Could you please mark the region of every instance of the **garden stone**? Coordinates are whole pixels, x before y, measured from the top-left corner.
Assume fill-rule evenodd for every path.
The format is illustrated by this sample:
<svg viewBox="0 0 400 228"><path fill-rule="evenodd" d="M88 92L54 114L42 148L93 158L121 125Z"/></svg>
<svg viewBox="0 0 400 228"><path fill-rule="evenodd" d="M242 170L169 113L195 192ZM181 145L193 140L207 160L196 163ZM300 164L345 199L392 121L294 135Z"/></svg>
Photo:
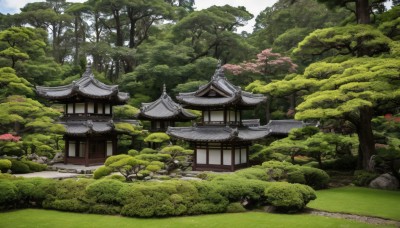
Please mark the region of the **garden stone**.
<svg viewBox="0 0 400 228"><path fill-rule="evenodd" d="M143 180L149 180L153 179L149 176L147 176L143 178L145 179Z"/></svg>
<svg viewBox="0 0 400 228"><path fill-rule="evenodd" d="M181 180L189 180L202 181L202 179L194 177L182 177Z"/></svg>
<svg viewBox="0 0 400 228"><path fill-rule="evenodd" d="M395 190L399 188L399 182L395 177L388 173L381 175L372 181L371 182L369 185L369 187L378 189Z"/></svg>
<svg viewBox="0 0 400 228"><path fill-rule="evenodd" d="M64 154L60 152L58 153L56 153L54 157L49 163L50 164L58 163L60 162L64 162Z"/></svg>

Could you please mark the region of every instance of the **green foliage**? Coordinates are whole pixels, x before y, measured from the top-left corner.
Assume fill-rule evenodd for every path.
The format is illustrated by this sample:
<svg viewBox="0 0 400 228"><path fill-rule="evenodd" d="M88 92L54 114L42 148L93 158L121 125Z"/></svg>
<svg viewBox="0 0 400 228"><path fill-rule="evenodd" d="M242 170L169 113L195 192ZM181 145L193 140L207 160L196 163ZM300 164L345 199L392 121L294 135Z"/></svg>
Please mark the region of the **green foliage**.
<svg viewBox="0 0 400 228"><path fill-rule="evenodd" d="M119 191L124 185L123 183L117 180L105 179L107 180L102 180L89 184L86 188L86 194L90 197L95 198L96 202L110 204L116 204L117 202L116 196Z"/></svg>
<svg viewBox="0 0 400 228"><path fill-rule="evenodd" d="M304 184L306 183L305 174L304 176L303 172L299 171L292 171L287 174L287 181L290 183L295 183Z"/></svg>
<svg viewBox="0 0 400 228"><path fill-rule="evenodd" d="M231 213L238 213L245 212L246 210L242 205L241 203L237 202L233 203L230 203L227 207L227 208L226 212Z"/></svg>
<svg viewBox="0 0 400 228"><path fill-rule="evenodd" d="M6 205L14 204L13 203L14 201L18 199L18 190L16 186L11 181L7 180L0 180L0 190L1 188L0 195L0 209L3 209L7 207Z"/></svg>
<svg viewBox="0 0 400 228"><path fill-rule="evenodd" d="M343 27L334 27L316 30L306 37L303 41L299 43L298 48L295 49L293 53L298 56L305 57L325 54L328 51L332 51L331 55L350 55L360 57L365 56L373 56L389 52L390 48L389 47L390 39L384 35L378 30L369 25L350 25Z"/></svg>
<svg viewBox="0 0 400 228"><path fill-rule="evenodd" d="M275 182L269 184L265 189L265 194L267 202L273 206L274 206L280 211L291 213L297 212L301 210L306 206L309 201L316 199L316 194L314 190L310 187L298 184L293 184L282 182Z"/></svg>
<svg viewBox="0 0 400 228"><path fill-rule="evenodd" d="M109 167L106 166L102 166L98 168L94 171L93 176L94 179L99 179L112 173L113 170Z"/></svg>
<svg viewBox="0 0 400 228"><path fill-rule="evenodd" d="M31 161L25 160L21 161L28 166L30 171L34 172L38 172L45 171L47 169L47 165L45 164L41 164Z"/></svg>
<svg viewBox="0 0 400 228"><path fill-rule="evenodd" d="M8 171L7 170L11 168L12 164L13 163L9 160L5 159L0 159L0 171L4 173Z"/></svg>
<svg viewBox="0 0 400 228"><path fill-rule="evenodd" d="M374 172L363 170L356 170L354 173L353 183L357 186L368 186L371 181L375 179L375 178L379 176L380 175Z"/></svg>
<svg viewBox="0 0 400 228"><path fill-rule="evenodd" d="M134 149L131 149L126 153L131 156L135 156L139 154L139 152L138 151Z"/></svg>
<svg viewBox="0 0 400 228"><path fill-rule="evenodd" d="M161 143L167 141L171 140L170 139L170 137L165 133L155 132L157 133L153 133L147 136L144 140L146 142Z"/></svg>
<svg viewBox="0 0 400 228"><path fill-rule="evenodd" d="M17 160L13 159L11 159L12 164L11 169L12 173L17 174L30 173L31 171L28 165L26 164L22 161Z"/></svg>
<svg viewBox="0 0 400 228"><path fill-rule="evenodd" d="M140 152L140 154L154 154L158 153L158 151L151 148L143 148Z"/></svg>
<svg viewBox="0 0 400 228"><path fill-rule="evenodd" d="M34 93L32 87L32 86L26 79L18 77L14 69L7 67L3 67L5 68L0 68L0 83L1 87L0 92L0 99L2 100L6 97L10 95L19 95L32 96Z"/></svg>
<svg viewBox="0 0 400 228"><path fill-rule="evenodd" d="M315 189L321 189L326 188L329 182L330 178L328 174L324 171L320 169L309 167L300 166L299 169L304 175L305 180L305 184Z"/></svg>

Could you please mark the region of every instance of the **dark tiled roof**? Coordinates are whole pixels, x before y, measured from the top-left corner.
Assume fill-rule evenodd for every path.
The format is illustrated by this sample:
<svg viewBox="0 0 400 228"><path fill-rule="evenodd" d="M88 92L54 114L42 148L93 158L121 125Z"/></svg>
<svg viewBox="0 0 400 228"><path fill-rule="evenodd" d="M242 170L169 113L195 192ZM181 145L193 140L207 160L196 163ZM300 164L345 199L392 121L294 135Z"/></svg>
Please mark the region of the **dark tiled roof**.
<svg viewBox="0 0 400 228"><path fill-rule="evenodd" d="M75 81L69 85L54 87L47 87L37 86L36 89L38 95L46 98L52 100L61 100L70 98L77 95L94 99L106 99L119 104L124 104L130 98L128 93L119 92L118 85L107 85L95 79L90 67L88 64L86 71L79 80Z"/></svg>
<svg viewBox="0 0 400 228"><path fill-rule="evenodd" d="M111 132L114 128L114 124L112 120L108 121L97 121L95 122L91 120L86 120L88 121L70 121L60 122L65 126L66 130L66 134L69 135L77 135L96 134L102 134Z"/></svg>
<svg viewBox="0 0 400 228"><path fill-rule="evenodd" d="M176 138L189 141L208 142L215 142L238 141L248 141L257 140L263 138L267 136L269 132L265 129L259 128L258 127L232 128L228 126L224 127L212 126L200 126L196 127L168 127L167 134Z"/></svg>
<svg viewBox="0 0 400 228"><path fill-rule="evenodd" d="M197 118L196 116L190 113L175 102L171 98L166 92L165 86L164 84L164 89L162 94L159 99L153 102L149 103L142 103L142 108L141 106L140 113L135 116L139 119L148 120L160 119L165 120L170 120L183 121L192 120Z"/></svg>
<svg viewBox="0 0 400 228"><path fill-rule="evenodd" d="M214 76L213 74L212 79L207 85L200 86L198 90L194 92L184 93L180 93L177 97L178 101L187 106L192 107L198 107L205 106L209 107L216 106L229 105L250 106L254 106L262 102L266 102L266 97L260 94L254 94L247 92L241 90L241 88L230 83L224 75L223 68L219 65L216 70Z"/></svg>
<svg viewBox="0 0 400 228"><path fill-rule="evenodd" d="M271 120L268 124L262 127L263 128L268 129L268 130L270 133L270 135L288 135L290 131L291 130L295 128L301 128L307 126L317 126L317 124L313 124L302 122L304 121L290 120Z"/></svg>

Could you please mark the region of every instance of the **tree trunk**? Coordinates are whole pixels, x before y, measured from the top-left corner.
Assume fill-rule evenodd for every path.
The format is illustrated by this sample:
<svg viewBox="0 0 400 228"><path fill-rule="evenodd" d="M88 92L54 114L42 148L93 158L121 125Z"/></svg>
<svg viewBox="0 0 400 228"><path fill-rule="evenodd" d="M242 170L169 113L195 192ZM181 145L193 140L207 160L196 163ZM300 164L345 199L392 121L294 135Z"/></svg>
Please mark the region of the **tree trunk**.
<svg viewBox="0 0 400 228"><path fill-rule="evenodd" d="M369 1L367 0L356 0L356 7L357 23L360 24L369 24L371 23L370 14L370 10Z"/></svg>
<svg viewBox="0 0 400 228"><path fill-rule="evenodd" d="M373 116L373 111L372 109L368 107L363 107L365 108L360 108L360 118L359 122L356 126L357 133L359 141L358 164L358 168L361 169L369 170L370 169L369 165L371 156L375 153L375 146L373 134L371 121Z"/></svg>
<svg viewBox="0 0 400 228"><path fill-rule="evenodd" d="M266 123L268 124L271 119L271 115L270 111L271 101L272 97L268 95L267 96L267 100L265 104L266 110Z"/></svg>

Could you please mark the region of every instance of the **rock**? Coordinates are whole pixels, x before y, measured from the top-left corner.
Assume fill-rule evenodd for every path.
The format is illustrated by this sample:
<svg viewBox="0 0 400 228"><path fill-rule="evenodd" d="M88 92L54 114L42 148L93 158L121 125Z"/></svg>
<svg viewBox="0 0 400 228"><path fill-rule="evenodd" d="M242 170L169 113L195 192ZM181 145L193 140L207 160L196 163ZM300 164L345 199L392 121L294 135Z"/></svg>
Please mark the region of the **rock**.
<svg viewBox="0 0 400 228"><path fill-rule="evenodd" d="M384 174L383 174L378 177L370 182L369 187L378 189L395 190L399 188L399 182L395 177L388 173Z"/></svg>
<svg viewBox="0 0 400 228"><path fill-rule="evenodd" d="M31 160L40 164L47 164L48 160L48 158L46 157L36 157L38 158Z"/></svg>
<svg viewBox="0 0 400 228"><path fill-rule="evenodd" d="M33 153L32 154L28 154L27 157L28 159L33 161L34 160L38 160L39 158L39 156L37 154Z"/></svg>
<svg viewBox="0 0 400 228"><path fill-rule="evenodd" d="M148 176L144 177L144 180L151 180L152 179L151 176Z"/></svg>
<svg viewBox="0 0 400 228"><path fill-rule="evenodd" d="M56 153L54 157L49 163L50 164L58 163L63 162L64 162L64 154L60 152L58 153Z"/></svg>

